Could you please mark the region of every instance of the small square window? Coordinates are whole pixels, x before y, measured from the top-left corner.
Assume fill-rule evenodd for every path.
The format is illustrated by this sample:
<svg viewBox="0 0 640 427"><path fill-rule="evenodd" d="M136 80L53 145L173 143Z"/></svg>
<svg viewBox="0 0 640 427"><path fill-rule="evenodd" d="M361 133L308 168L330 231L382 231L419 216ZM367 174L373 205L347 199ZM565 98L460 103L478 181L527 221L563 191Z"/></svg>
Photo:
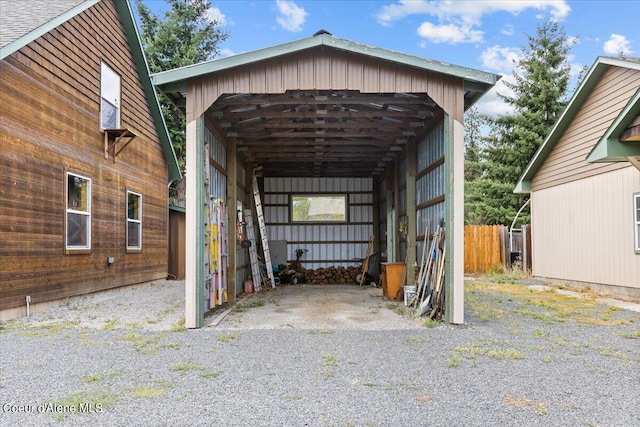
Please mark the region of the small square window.
<svg viewBox="0 0 640 427"><path fill-rule="evenodd" d="M140 250L142 247L142 195L128 191L127 194L127 235L126 237L128 250Z"/></svg>
<svg viewBox="0 0 640 427"><path fill-rule="evenodd" d="M65 244L67 249L90 249L91 245L91 179L70 173L66 173L66 228Z"/></svg>

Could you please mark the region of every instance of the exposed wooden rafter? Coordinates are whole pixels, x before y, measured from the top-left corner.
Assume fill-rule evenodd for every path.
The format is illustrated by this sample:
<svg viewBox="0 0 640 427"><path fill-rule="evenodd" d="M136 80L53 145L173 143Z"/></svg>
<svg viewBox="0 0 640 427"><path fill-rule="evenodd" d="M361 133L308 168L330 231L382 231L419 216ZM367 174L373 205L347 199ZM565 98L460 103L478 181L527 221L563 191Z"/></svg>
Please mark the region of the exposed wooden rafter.
<svg viewBox="0 0 640 427"><path fill-rule="evenodd" d="M390 93L382 94L361 94L357 91L307 90L303 91L290 91L284 94L254 94L224 95L208 110L209 117L225 137L234 139L240 152L251 162L262 165L270 176L368 176L383 169L384 162L391 162L406 145L408 139L423 135L431 128L436 117L441 117L442 111L427 94Z"/></svg>

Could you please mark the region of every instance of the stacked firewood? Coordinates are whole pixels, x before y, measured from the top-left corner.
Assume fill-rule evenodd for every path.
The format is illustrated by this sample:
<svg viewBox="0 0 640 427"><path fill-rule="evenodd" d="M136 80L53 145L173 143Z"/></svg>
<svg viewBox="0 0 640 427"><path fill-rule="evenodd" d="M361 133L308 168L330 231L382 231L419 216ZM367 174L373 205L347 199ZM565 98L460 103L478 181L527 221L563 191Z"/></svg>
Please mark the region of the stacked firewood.
<svg viewBox="0 0 640 427"><path fill-rule="evenodd" d="M356 267L352 266L348 267L338 266L339 267L331 266L332 267L313 269L303 269L307 283L316 284L331 284L354 283L356 279L356 275L361 272L361 267Z"/></svg>

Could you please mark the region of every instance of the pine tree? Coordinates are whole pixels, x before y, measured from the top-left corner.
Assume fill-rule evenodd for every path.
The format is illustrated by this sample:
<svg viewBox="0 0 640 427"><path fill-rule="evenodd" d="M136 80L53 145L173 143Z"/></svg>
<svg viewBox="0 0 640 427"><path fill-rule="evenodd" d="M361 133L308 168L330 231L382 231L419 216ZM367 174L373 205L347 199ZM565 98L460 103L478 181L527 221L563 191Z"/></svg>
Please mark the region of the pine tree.
<svg viewBox="0 0 640 427"><path fill-rule="evenodd" d="M222 24L210 16L211 5L209 0L166 0L170 7L163 18L158 17L140 0L135 0L141 24L141 38L151 73L165 71L190 65L212 59L219 55L218 45L228 38L228 33L222 30ZM160 103L179 164L184 173L186 160L185 116L168 98L160 94ZM184 180L174 184L170 195L171 203L184 205Z"/></svg>
<svg viewBox="0 0 640 427"><path fill-rule="evenodd" d="M486 224L511 224L517 212L527 199L527 195L513 194L513 189L527 165L550 131L566 105L570 73L568 56L571 46L564 31L557 22L547 21L538 26L536 36L527 36L529 46L521 49L522 57L516 64L519 73L514 71L515 83L505 82L506 86L514 92L513 96L500 95L503 100L514 108L515 114L498 117L492 122L492 132L482 152L482 156L485 173L482 178L472 185L478 187L476 193L483 196L479 210L484 212ZM521 214L518 223L527 223L530 217L528 209Z"/></svg>

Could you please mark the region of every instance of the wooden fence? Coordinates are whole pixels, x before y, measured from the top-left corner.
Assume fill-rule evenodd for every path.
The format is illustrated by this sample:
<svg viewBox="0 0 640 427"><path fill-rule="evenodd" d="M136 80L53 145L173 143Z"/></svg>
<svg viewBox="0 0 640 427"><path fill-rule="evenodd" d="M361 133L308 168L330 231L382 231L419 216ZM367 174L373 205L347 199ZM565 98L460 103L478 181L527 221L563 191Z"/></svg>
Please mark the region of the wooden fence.
<svg viewBox="0 0 640 427"><path fill-rule="evenodd" d="M504 258L501 242L501 228L508 231L506 227L498 225L466 225L465 230L464 267L465 273L478 273L485 272L503 265Z"/></svg>
<svg viewBox="0 0 640 427"><path fill-rule="evenodd" d="M515 230L510 237L508 227L500 225L469 225L465 227L464 269L465 273L483 273L499 267L510 268L518 261L518 266L526 271L531 271L531 225L524 225L520 230Z"/></svg>

